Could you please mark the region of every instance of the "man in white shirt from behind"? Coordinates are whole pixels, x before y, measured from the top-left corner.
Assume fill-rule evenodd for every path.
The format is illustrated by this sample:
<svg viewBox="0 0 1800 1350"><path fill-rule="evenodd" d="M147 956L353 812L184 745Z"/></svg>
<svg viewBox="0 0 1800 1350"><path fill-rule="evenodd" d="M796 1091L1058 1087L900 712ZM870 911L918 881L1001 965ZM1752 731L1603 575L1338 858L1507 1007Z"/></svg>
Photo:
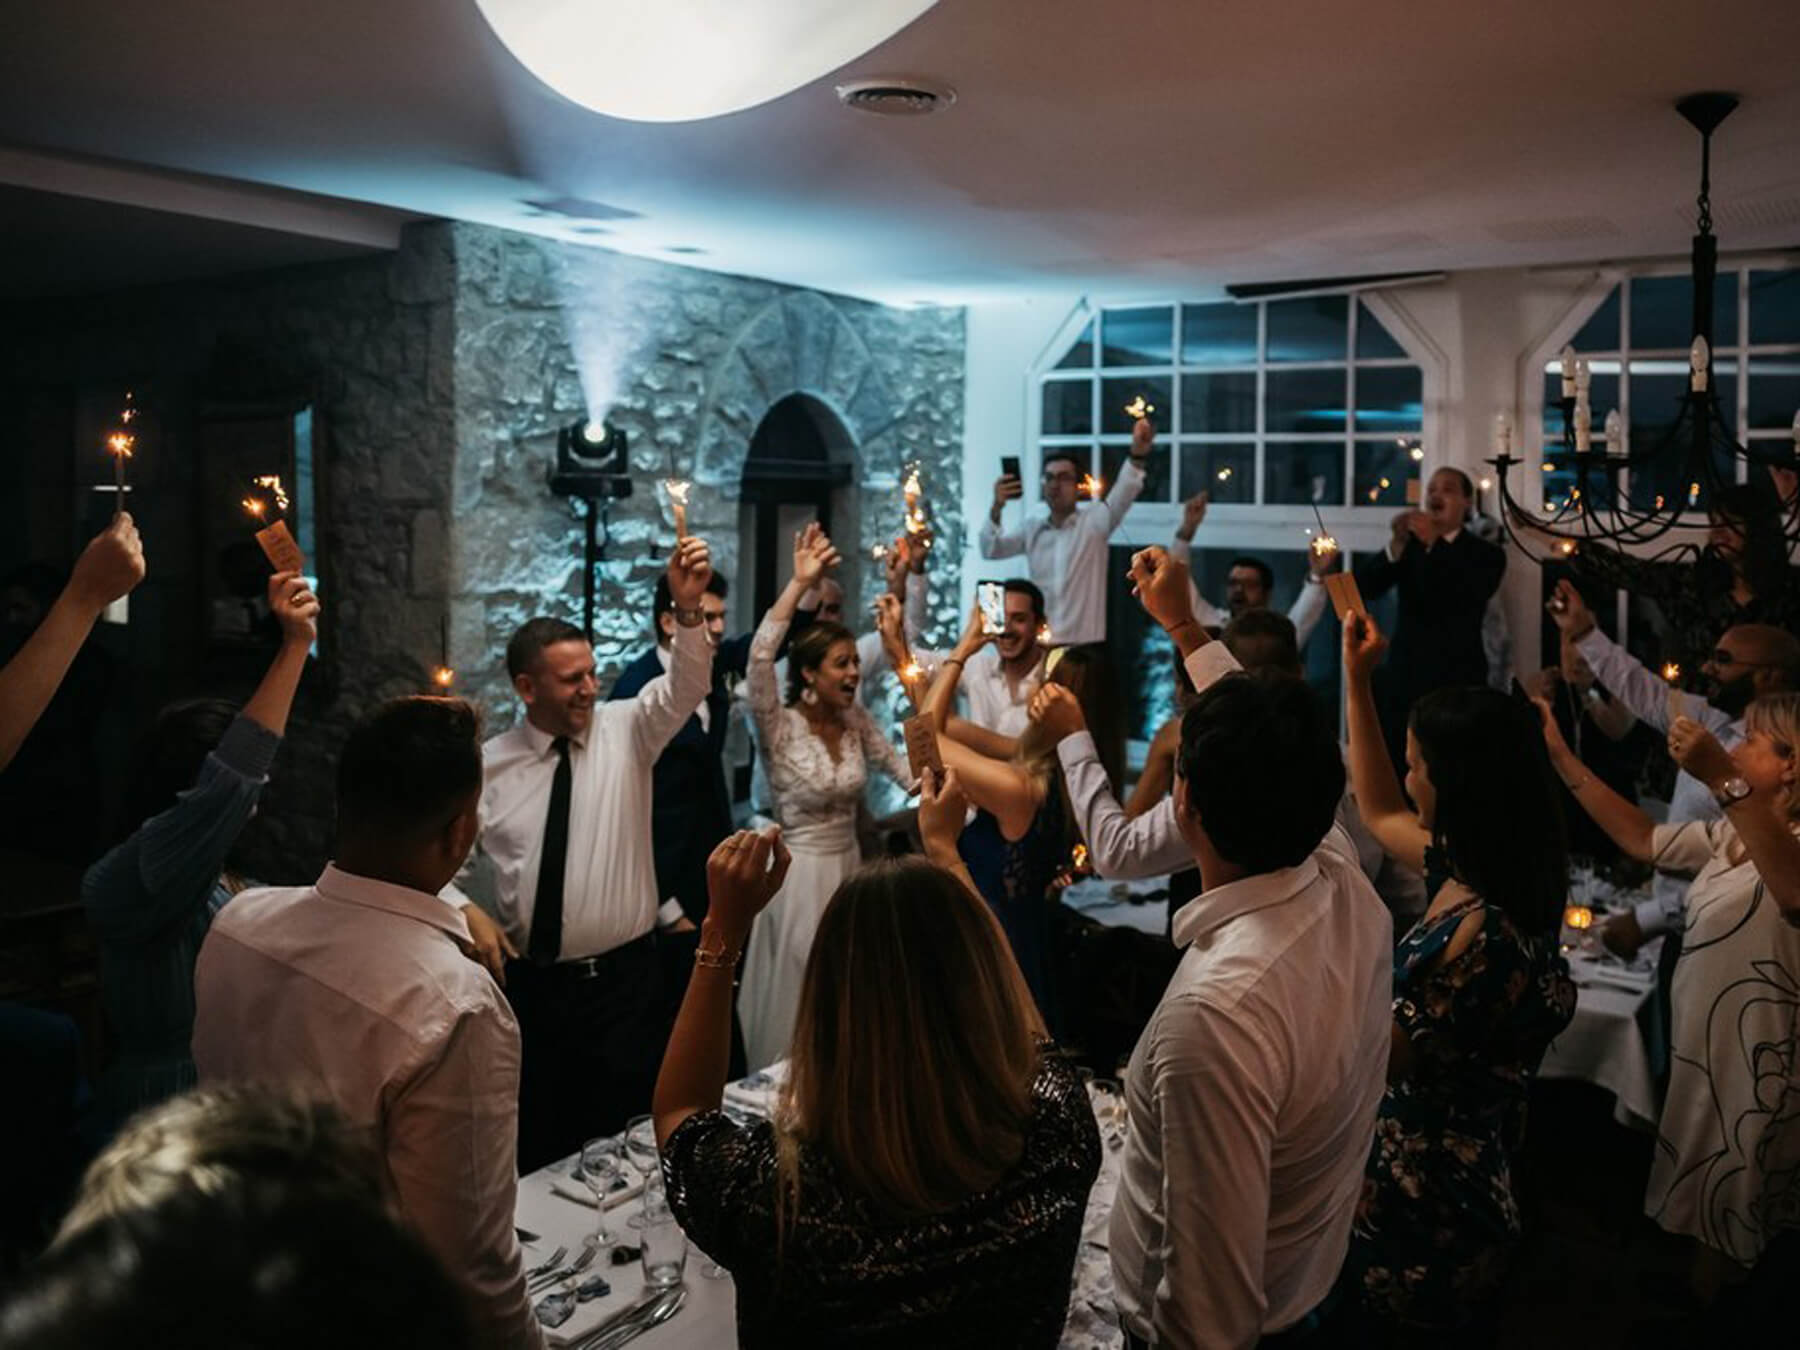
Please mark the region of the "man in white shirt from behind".
<svg viewBox="0 0 1800 1350"><path fill-rule="evenodd" d="M993 505L978 537L982 557L996 559L1025 554L1031 578L1043 592L1054 642L1073 645L1107 640L1105 582L1109 540L1144 487L1146 463L1155 437L1152 423L1141 419L1135 423L1129 454L1103 502L1081 502L1082 464L1071 456L1047 450L1042 465L1042 503L1028 512L1018 529L1005 533L1000 526L1005 502L1023 497L1023 483L1009 475L996 480Z"/></svg>
<svg viewBox="0 0 1800 1350"><path fill-rule="evenodd" d="M1301 1328L1318 1315L1343 1262L1382 1091L1391 1034L1392 922L1358 864L1354 846L1334 819L1345 776L1335 735L1302 681L1243 675L1223 644L1210 643L1191 612L1187 570L1152 548L1133 559L1132 576L1145 609L1174 639L1200 697L1186 723L1175 795L1175 819L1202 876L1202 893L1174 916L1174 938L1184 955L1132 1056L1125 1090L1130 1122L1109 1238L1120 1319L1132 1341L1184 1347L1250 1347L1265 1335ZM1055 735L1063 701L1048 689L1041 720Z"/></svg>

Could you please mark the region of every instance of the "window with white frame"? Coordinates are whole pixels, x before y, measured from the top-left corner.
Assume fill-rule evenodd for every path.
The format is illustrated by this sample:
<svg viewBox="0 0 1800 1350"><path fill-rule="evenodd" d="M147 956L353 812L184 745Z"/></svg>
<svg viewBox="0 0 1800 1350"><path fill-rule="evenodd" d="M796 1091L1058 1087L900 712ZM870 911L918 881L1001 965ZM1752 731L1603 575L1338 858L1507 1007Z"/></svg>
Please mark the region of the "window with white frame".
<svg viewBox="0 0 1800 1350"><path fill-rule="evenodd" d="M1688 273L1647 272L1625 278L1609 292L1569 343L1591 368L1590 401L1597 430L1611 409L1619 409L1629 449L1655 446L1677 418L1688 385L1693 289ZM1721 270L1715 281L1713 379L1721 414L1741 444L1792 441L1795 412L1800 408L1800 270L1748 264ZM1650 507L1658 495L1683 500L1699 512L1706 507L1703 487L1670 479L1680 466L1672 462L1662 474L1639 474L1623 485L1633 506ZM1563 433L1559 360L1553 353L1544 365L1543 438L1545 452L1561 449ZM1544 472L1544 504L1561 504L1575 485L1572 469ZM1611 484L1589 483L1597 504L1610 505ZM1741 478L1751 467L1741 461L1727 472Z"/></svg>
<svg viewBox="0 0 1800 1350"><path fill-rule="evenodd" d="M1338 294L1241 303L1170 304L1105 308L1091 318L1040 382L1040 451L1075 455L1108 482L1124 461L1135 417L1127 410L1140 396L1150 405L1166 455L1154 456L1142 502L1172 502L1206 491L1216 503L1392 508L1418 501L1424 402L1423 373L1363 300Z"/></svg>

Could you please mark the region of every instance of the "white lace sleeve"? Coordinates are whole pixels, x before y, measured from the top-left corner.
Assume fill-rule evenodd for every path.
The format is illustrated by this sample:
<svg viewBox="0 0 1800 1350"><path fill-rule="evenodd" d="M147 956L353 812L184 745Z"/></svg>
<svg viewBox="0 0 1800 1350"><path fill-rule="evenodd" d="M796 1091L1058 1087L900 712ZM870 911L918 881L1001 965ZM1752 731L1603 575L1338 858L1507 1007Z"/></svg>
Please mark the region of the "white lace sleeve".
<svg viewBox="0 0 1800 1350"><path fill-rule="evenodd" d="M775 658L789 623L765 617L755 634L750 650L746 674L746 692L749 705L764 752L770 753L785 740L787 728L774 668Z"/></svg>

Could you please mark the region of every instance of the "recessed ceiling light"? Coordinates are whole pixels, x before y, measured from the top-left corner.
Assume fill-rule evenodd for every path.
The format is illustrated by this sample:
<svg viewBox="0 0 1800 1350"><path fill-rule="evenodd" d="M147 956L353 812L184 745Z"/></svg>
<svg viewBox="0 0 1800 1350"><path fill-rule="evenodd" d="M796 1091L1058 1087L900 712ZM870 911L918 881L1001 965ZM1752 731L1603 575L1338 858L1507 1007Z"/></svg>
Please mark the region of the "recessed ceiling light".
<svg viewBox="0 0 1800 1350"><path fill-rule="evenodd" d="M841 103L856 110L884 116L921 116L949 107L957 98L955 89L943 82L913 77L880 76L859 79L836 85L836 93Z"/></svg>

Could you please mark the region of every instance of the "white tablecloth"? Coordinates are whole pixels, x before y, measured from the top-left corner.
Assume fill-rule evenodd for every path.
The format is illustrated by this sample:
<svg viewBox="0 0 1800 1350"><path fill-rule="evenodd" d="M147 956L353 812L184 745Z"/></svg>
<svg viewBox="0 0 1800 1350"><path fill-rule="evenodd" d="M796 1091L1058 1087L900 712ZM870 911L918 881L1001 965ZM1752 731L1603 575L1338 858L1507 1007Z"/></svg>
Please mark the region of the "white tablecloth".
<svg viewBox="0 0 1800 1350"><path fill-rule="evenodd" d="M1164 936L1168 921L1168 878L1162 877L1126 882L1110 882L1098 877L1090 876L1069 886L1062 894L1062 903L1096 922L1111 927L1128 927L1155 936Z"/></svg>
<svg viewBox="0 0 1800 1350"><path fill-rule="evenodd" d="M1112 1280L1106 1242L1110 1211L1117 1185L1119 1148L1103 1147L1102 1167L1089 1197L1068 1320L1061 1343L1065 1350L1109 1350L1122 1344L1114 1312ZM679 1315L632 1342L646 1350L709 1350L736 1345L734 1286L730 1278L708 1279L700 1273L708 1258L690 1245L685 1277L687 1300ZM538 1236L523 1248L527 1268L543 1262L559 1244L579 1252L583 1239L594 1231L594 1208L557 1195L550 1187L559 1179L568 1186L569 1159L527 1175L519 1181L517 1226ZM607 1296L582 1305L562 1327L545 1330L550 1346L565 1345L594 1330L605 1319L637 1302L646 1292L640 1263L610 1267L603 1257L583 1274L605 1273L613 1291ZM625 1225L636 1204L630 1202L607 1211L606 1224L614 1240L636 1245L636 1233ZM732 1101L744 1102L743 1094L732 1092Z"/></svg>

